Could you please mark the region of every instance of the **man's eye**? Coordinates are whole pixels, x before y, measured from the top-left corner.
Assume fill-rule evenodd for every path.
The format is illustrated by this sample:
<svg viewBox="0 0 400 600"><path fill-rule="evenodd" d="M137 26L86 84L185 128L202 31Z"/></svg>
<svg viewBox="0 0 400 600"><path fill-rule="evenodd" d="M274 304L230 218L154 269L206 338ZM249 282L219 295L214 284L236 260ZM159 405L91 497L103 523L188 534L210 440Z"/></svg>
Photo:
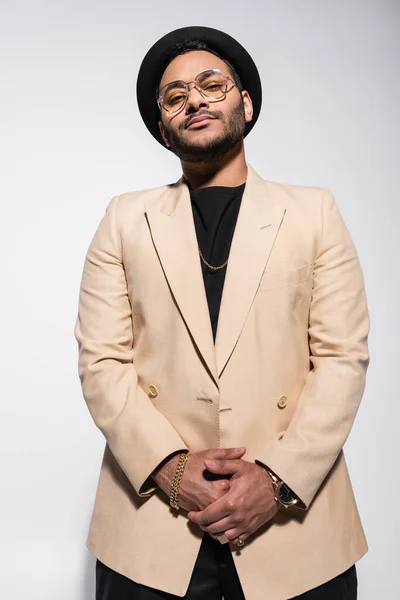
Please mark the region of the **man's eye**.
<svg viewBox="0 0 400 600"><path fill-rule="evenodd" d="M174 105L172 104L176 104L182 101L184 97L182 94L177 94L168 99L168 103Z"/></svg>
<svg viewBox="0 0 400 600"><path fill-rule="evenodd" d="M216 83L209 83L211 84L207 84L204 88L204 91L211 93L219 93L222 89L222 84Z"/></svg>

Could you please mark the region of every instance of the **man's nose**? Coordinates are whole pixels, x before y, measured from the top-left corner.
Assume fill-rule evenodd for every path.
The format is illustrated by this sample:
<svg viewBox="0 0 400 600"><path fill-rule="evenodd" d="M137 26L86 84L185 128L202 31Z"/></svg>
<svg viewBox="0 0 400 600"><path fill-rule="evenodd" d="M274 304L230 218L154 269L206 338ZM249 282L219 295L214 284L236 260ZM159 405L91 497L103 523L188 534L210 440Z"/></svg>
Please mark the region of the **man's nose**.
<svg viewBox="0 0 400 600"><path fill-rule="evenodd" d="M209 103L206 98L203 97L195 86L192 83L192 86L189 90L188 95L186 106L186 114L190 114L198 110L203 107L208 107Z"/></svg>

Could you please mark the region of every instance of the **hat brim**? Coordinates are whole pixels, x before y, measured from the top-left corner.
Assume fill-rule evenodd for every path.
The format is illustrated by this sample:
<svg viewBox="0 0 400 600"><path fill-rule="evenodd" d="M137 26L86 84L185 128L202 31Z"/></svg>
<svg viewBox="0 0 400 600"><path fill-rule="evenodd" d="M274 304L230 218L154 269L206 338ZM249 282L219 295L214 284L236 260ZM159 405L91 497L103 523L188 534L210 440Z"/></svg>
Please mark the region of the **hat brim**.
<svg viewBox="0 0 400 600"><path fill-rule="evenodd" d="M152 46L143 59L139 70L136 89L138 106L142 118L148 130L159 143L166 147L160 132L158 124L160 114L156 99L156 90L162 76L170 60L172 49L178 44L191 40L199 40L204 42L224 59L228 60L232 64L240 79L243 89L249 93L253 106L253 117L251 122L246 123L245 138L254 126L260 114L262 99L262 91L261 82L257 68L250 55L242 45L229 35L221 31L212 28L200 26L191 26L174 30L161 38Z"/></svg>

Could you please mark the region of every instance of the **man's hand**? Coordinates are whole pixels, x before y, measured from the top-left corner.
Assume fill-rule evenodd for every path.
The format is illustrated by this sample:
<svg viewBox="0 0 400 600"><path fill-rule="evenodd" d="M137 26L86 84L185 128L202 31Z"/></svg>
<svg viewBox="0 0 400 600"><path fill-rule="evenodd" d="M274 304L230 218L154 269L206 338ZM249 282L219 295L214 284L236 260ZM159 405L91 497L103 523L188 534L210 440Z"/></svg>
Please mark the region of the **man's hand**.
<svg viewBox="0 0 400 600"><path fill-rule="evenodd" d="M265 469L255 463L243 460L220 460L205 460L205 465L211 473L223 475L231 475L229 491L202 511L192 511L188 512L188 518L212 535L224 535L233 543L239 537L244 541L260 527L274 517L279 509L279 505L275 500L271 478Z"/></svg>
<svg viewBox="0 0 400 600"><path fill-rule="evenodd" d="M247 448L224 448L209 449L194 453L189 453L180 485L179 496L179 504L184 510L191 511L200 511L206 508L210 504L221 498L229 489L230 485L229 480L229 476L223 475L212 475L206 470L204 461L208 459L219 460L228 463L233 460L237 462L245 453ZM180 454L176 454L153 473L152 477L159 487L169 496L171 489L173 479Z"/></svg>

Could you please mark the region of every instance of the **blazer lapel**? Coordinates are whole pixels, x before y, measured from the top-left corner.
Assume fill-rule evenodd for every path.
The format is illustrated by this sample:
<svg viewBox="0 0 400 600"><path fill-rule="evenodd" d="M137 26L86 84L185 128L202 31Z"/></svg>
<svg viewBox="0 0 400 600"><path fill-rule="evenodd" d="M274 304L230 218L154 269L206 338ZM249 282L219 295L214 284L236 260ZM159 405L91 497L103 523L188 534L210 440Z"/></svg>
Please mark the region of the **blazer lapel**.
<svg viewBox="0 0 400 600"><path fill-rule="evenodd" d="M209 372L218 388L220 377L237 342L256 293L261 278L285 213L285 204L270 192L268 182L264 180L248 164L248 176L231 245L220 309L215 345L213 339L211 324L197 244L197 240L188 186L182 176L178 182L168 187L166 193L153 203L148 202L146 212L154 244L171 291L188 329Z"/></svg>
<svg viewBox="0 0 400 600"><path fill-rule="evenodd" d="M257 291L260 280L266 265L285 212L285 203L272 195L269 188L268 182L264 180L248 165L248 174L245 188L231 245L220 310L215 345L218 378L220 377L235 347Z"/></svg>
<svg viewBox="0 0 400 600"><path fill-rule="evenodd" d="M165 275L180 312L204 362L218 387L218 379L214 343L210 318L197 244L197 240L188 186L182 176L178 182L168 187L167 193L153 204L147 203L146 212L153 240Z"/></svg>

